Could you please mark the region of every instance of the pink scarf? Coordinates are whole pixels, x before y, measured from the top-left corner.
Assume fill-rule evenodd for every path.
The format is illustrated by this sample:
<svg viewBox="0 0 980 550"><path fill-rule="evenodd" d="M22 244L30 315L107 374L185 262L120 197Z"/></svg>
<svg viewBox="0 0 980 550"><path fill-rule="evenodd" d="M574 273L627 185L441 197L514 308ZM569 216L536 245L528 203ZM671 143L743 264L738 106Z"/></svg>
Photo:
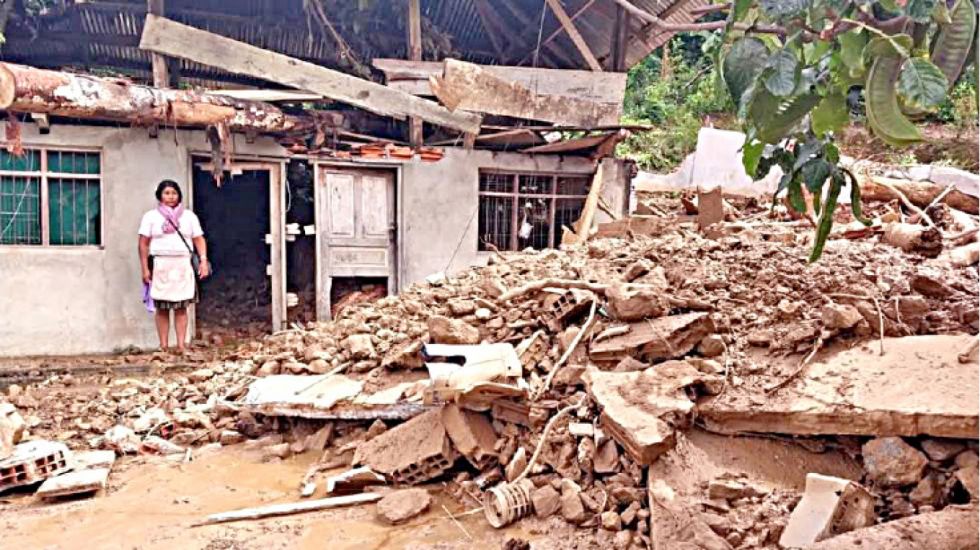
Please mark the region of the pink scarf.
<svg viewBox="0 0 980 550"><path fill-rule="evenodd" d="M175 207L169 207L162 203L159 203L157 210L164 217L165 222L162 229L165 234L175 233L184 210L182 204L179 204Z"/></svg>

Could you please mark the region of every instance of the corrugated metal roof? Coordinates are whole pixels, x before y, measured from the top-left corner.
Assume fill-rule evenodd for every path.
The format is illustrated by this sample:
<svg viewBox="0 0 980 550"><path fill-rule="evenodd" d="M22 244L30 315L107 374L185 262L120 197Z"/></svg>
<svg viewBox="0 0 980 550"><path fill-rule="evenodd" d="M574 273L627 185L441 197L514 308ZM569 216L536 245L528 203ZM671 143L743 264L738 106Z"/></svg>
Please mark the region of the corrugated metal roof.
<svg viewBox="0 0 980 550"><path fill-rule="evenodd" d="M65 8L35 18L15 17L8 26L1 59L42 67L109 66L144 75L150 68L150 56L137 48L146 9L146 0L130 0L69 2ZM543 0L486 0L496 13L496 24L505 30L496 37L505 56L498 54L476 7L477 0L422 0L422 15L429 21L423 31L435 29L450 38L454 56L484 64L530 64L540 35L543 41L554 34L554 39L540 47L537 64L542 67L588 69L587 64ZM303 10L303 0L167 0L167 16L183 23L322 65L343 70L351 69L338 55L338 47ZM367 18L350 16L356 4L347 0L324 0L325 10L339 32L366 66L373 57L405 57L404 16L387 1L375 5ZM609 0L563 0L564 8L571 15L581 12L574 22L596 58L606 65L611 54L617 6ZM626 67L634 65L669 38L669 34L651 32L651 25L630 17L630 35L625 56ZM710 0L632 0L634 4L671 22L691 22L690 9L708 4ZM182 75L208 80L254 84L256 80L229 74L218 68L181 61Z"/></svg>

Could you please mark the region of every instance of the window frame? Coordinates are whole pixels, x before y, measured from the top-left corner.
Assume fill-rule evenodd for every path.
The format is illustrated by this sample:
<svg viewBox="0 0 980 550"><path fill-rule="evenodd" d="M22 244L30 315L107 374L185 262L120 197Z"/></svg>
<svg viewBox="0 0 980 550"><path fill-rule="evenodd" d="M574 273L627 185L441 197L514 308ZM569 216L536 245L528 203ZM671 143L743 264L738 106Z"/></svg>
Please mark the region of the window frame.
<svg viewBox="0 0 980 550"><path fill-rule="evenodd" d="M0 176L40 178L40 206L41 242L37 244L0 244L0 250L14 249L23 250L105 250L105 187L103 183L104 167L104 150L100 147L60 146L56 145L36 145L24 143L23 150L36 150L40 152L40 172L0 170ZM50 244L50 200L49 179L72 179L97 181L99 186L99 244ZM84 174L56 172L48 172L48 155L50 151L61 153L95 153L99 155L99 174Z"/></svg>
<svg viewBox="0 0 980 550"><path fill-rule="evenodd" d="M579 195L557 194L559 178L578 178L589 179L594 177L594 173L578 172L540 171L511 170L494 168L482 169L478 170L478 204L477 209L479 213L480 203L483 197L512 198L511 217L511 230L510 241L505 251L520 251L519 242L520 199L527 198L545 199L549 201L549 220L548 243L552 245L555 241L556 223L556 209L557 201L563 199L580 199L584 202L589 193ZM551 178L550 193L520 193L520 176L542 176ZM512 177L511 192L489 191L484 191L480 189L481 178L485 174L494 174ZM486 253L491 251L481 249L479 226L478 222L477 235L477 253Z"/></svg>

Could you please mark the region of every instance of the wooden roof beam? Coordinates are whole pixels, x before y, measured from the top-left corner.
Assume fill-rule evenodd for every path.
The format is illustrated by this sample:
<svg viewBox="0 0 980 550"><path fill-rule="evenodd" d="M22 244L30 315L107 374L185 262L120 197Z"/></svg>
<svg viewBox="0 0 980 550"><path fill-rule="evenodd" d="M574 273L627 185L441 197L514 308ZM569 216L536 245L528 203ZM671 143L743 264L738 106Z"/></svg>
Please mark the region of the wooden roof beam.
<svg viewBox="0 0 980 550"><path fill-rule="evenodd" d="M575 26L573 21L569 17L562 6L559 0L545 0L551 9L560 22L582 56L593 71L602 72L602 67L592 52L588 45Z"/></svg>
<svg viewBox="0 0 980 550"><path fill-rule="evenodd" d="M434 124L470 133L479 133L481 117L472 113L452 112L439 104L366 80L205 31L149 14L144 26L140 47L145 50L179 57L232 72L269 80L301 90L305 90L385 116L401 119L414 116Z"/></svg>

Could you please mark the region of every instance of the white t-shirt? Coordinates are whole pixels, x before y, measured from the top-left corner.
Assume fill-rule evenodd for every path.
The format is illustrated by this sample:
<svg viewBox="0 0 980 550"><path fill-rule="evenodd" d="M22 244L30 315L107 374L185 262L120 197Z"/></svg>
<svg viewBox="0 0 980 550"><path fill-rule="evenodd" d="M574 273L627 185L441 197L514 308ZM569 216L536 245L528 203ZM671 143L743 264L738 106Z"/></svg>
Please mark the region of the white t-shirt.
<svg viewBox="0 0 980 550"><path fill-rule="evenodd" d="M158 210L154 209L145 213L141 221L139 229L139 235L151 238L149 252L151 256L191 256L187 246L195 247L191 239L204 235L199 219L194 213L188 210L184 210L178 223L180 231L187 243L186 246L177 233L164 233L163 228L169 224L164 217Z"/></svg>

